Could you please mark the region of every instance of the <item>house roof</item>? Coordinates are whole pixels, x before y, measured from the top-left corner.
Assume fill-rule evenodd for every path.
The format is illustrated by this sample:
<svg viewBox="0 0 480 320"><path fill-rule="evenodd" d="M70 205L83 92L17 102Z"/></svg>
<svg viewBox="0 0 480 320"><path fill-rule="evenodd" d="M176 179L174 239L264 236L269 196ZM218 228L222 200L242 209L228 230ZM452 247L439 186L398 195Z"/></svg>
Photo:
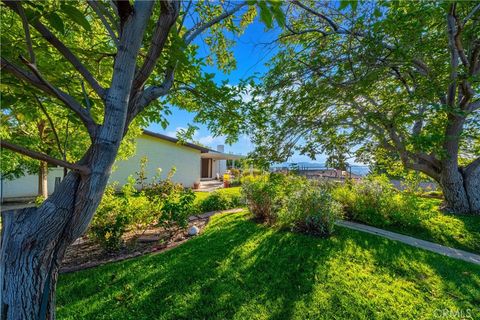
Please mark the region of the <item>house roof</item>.
<svg viewBox="0 0 480 320"><path fill-rule="evenodd" d="M143 134L160 139L171 142L198 150L202 152L201 158L209 158L219 160L233 160L242 159L245 157L241 155L229 154L221 152L191 143L187 142L182 142L178 139L162 134L157 133L144 129Z"/></svg>
<svg viewBox="0 0 480 320"><path fill-rule="evenodd" d="M143 134L170 142L177 143L184 146L201 151L203 153L211 151L215 151L208 148L191 143L187 142L180 142L180 140L169 136L157 133L147 130L143 130Z"/></svg>

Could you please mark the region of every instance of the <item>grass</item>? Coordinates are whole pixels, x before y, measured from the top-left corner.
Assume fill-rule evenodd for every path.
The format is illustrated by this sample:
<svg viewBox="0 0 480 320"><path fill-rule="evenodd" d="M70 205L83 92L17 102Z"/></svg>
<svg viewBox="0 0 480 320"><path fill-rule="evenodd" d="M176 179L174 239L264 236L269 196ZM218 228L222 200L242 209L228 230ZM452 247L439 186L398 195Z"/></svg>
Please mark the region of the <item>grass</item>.
<svg viewBox="0 0 480 320"><path fill-rule="evenodd" d="M97 268L60 276L57 295L58 319L334 319L430 319L444 311L469 313L473 319L480 317L480 266L442 256L378 237L339 227L335 236L325 239L280 231L257 224L249 220L248 213L215 215L203 234L168 252L106 265Z"/></svg>
<svg viewBox="0 0 480 320"><path fill-rule="evenodd" d="M240 187L232 187L230 188L223 188L216 190L216 192L225 193L223 194L230 195L240 195ZM207 198L210 193L211 192L198 191L200 192L195 192L196 198L196 200L195 200L197 203Z"/></svg>
<svg viewBox="0 0 480 320"><path fill-rule="evenodd" d="M428 198L419 198L420 208L418 214L421 218L420 224L409 227L402 227L393 225L382 228L440 244L451 247L476 253L480 253L480 216L468 215L456 215L443 213L439 208L442 201L438 199Z"/></svg>

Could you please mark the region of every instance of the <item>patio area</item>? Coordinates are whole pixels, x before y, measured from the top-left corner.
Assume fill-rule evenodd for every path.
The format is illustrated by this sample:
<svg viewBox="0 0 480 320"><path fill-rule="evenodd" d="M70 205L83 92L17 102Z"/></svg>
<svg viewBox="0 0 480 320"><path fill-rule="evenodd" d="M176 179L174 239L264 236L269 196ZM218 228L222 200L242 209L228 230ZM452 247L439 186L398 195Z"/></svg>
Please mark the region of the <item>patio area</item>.
<svg viewBox="0 0 480 320"><path fill-rule="evenodd" d="M223 182L219 180L212 179L210 180L201 180L199 188L196 191L208 192L223 188Z"/></svg>

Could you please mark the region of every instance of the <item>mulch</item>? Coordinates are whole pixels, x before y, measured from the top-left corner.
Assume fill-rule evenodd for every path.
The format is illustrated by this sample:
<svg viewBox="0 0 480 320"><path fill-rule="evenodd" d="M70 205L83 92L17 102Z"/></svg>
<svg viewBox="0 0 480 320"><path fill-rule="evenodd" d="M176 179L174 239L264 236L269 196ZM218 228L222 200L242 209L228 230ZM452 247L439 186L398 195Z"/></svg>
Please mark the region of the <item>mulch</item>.
<svg viewBox="0 0 480 320"><path fill-rule="evenodd" d="M195 226L199 228L199 235L208 223L211 216L215 214L229 212L231 213L240 211L243 209L231 209L233 210L215 211L189 217L188 228L173 232L171 231L156 227L149 228L141 234L130 232L123 236L123 245L118 251L112 252L107 252L93 240L86 236L77 239L67 250L60 269L60 273L67 273L95 267L108 263L120 261L152 253L161 253L176 247L192 238L187 232L190 227Z"/></svg>

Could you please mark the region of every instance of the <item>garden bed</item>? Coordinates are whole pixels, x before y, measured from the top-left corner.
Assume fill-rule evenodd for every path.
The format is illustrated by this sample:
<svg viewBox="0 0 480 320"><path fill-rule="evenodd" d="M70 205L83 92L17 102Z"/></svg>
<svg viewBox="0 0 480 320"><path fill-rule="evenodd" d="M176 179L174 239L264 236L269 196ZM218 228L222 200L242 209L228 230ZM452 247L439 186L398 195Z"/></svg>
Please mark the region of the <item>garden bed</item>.
<svg viewBox="0 0 480 320"><path fill-rule="evenodd" d="M194 216L189 219L188 228L183 230L171 231L156 227L151 227L141 234L130 232L122 236L124 243L119 251L108 252L92 239L87 236L78 239L68 248L62 263L60 272L66 273L93 267L110 262L119 261L143 255L144 254L154 252L161 252L172 248L184 242L190 238L187 231L191 227L196 225L199 229L200 234L208 221L212 213L198 216Z"/></svg>

